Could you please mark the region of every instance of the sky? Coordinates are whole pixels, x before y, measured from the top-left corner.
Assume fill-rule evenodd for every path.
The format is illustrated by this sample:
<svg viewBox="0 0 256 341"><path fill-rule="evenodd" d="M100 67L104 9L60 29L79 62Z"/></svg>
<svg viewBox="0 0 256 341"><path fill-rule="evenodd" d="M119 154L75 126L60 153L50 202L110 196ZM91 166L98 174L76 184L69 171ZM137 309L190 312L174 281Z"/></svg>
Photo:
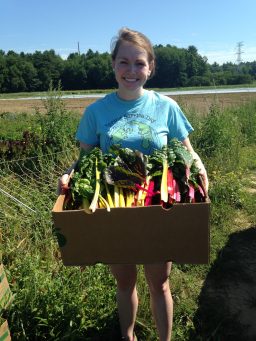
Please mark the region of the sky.
<svg viewBox="0 0 256 341"><path fill-rule="evenodd" d="M52 49L65 59L70 53L78 52L78 46L81 53L85 53L90 49L101 53L110 51L110 42L121 27L126 27L143 32L151 41L154 46L160 44L164 46L168 44L183 48L194 45L201 56L207 57L208 62L222 64L228 62L236 63L238 58L238 43L241 43L241 52L240 57L243 62L256 60L256 0L132 0L20 0L0 0L0 50L30 53Z"/></svg>

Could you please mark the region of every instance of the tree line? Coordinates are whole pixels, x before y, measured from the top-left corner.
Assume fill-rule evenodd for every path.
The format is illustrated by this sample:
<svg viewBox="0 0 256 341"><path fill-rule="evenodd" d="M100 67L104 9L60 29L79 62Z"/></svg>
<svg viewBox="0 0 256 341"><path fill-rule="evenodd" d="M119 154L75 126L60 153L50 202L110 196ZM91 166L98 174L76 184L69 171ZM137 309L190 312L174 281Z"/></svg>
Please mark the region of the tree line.
<svg viewBox="0 0 256 341"><path fill-rule="evenodd" d="M107 52L101 53L95 52L90 49L85 53L71 53L65 60L52 49L43 52L39 51L32 53L17 53L13 51L4 52L0 49L0 93L44 91L49 90L49 85L57 86L60 82L63 90L104 89L116 88L116 83L111 64L111 55ZM198 52L196 46L190 46L187 48L180 48L167 44L166 46L160 45L154 46L156 57L156 73L154 77L148 81L147 86L157 88L165 88L195 86L207 86L241 84L248 84L253 83L256 79L256 61L237 64L229 62L222 65L216 63L209 64L206 57L202 57Z"/></svg>

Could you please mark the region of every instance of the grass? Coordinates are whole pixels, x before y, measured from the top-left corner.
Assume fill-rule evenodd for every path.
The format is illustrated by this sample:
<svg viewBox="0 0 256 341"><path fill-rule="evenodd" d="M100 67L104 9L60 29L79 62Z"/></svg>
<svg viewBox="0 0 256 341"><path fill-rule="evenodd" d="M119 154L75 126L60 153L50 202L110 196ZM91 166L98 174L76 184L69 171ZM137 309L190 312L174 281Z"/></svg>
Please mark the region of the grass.
<svg viewBox="0 0 256 341"><path fill-rule="evenodd" d="M15 296L12 306L1 314L8 320L13 340L85 340L89 341L106 340L118 340L120 336L115 299L115 284L107 266L100 264L87 268L83 271L78 267L63 267L57 243L52 231L51 209L56 198L56 188L57 180L64 170L77 157L77 149L73 142L67 145L66 134L73 134L75 127L70 120L60 120L66 112L58 98L50 97L48 102L44 136L53 141L45 150L38 141L44 141L42 130L36 146L28 145L26 155L14 152L12 161L5 162L2 157L0 172L0 187L8 189L11 193L29 206L36 210L36 214L16 204L9 198L0 194L1 204L0 219L3 238L3 261L12 292ZM211 217L211 252L209 265L184 265L174 264L170 278L174 305L174 318L173 341L205 341L254 340L256 336L254 319L256 298L255 283L255 256L256 244L255 213L256 207L255 192L248 192L254 185L256 165L255 156L255 101L236 108L223 110L214 103L209 109L209 114L204 116L192 112L188 113L196 132L191 136L193 144L206 164L210 179ZM154 341L158 339L149 307L149 293L145 280L142 266L138 266L138 289L140 300L136 329L136 333L141 340ZM6 133L1 123L1 134L15 139L20 137L31 116L19 116L19 120L14 119L12 115L13 135ZM8 127L7 116L1 116L0 120L6 120L4 126ZM54 122L56 129L50 129L49 122ZM61 134L56 133L59 128L64 129ZM53 153L50 146L54 146ZM62 146L66 146L64 152Z"/></svg>

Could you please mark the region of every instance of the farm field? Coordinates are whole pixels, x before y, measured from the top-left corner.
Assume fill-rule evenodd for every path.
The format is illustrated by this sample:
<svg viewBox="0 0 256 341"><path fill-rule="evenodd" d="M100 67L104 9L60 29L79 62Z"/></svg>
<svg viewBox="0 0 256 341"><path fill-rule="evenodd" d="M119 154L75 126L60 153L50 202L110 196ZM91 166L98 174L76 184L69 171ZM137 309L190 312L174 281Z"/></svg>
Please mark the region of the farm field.
<svg viewBox="0 0 256 341"><path fill-rule="evenodd" d="M247 103L255 99L256 101L256 92L250 92L246 93L217 94L183 95L176 95L170 96L179 103L183 104L187 107L193 108L200 113L204 113L214 101L216 103L223 109L227 107L231 107L238 106L242 104ZM44 108L41 100L36 99L34 100L17 100L7 99L5 100L0 100L0 112L19 112L34 113L36 108L40 110L44 110ZM96 100L95 98L80 98L78 99L62 99L65 105L68 110L76 111L82 114L86 106Z"/></svg>
<svg viewBox="0 0 256 341"><path fill-rule="evenodd" d="M54 341L119 341L120 337L115 299L115 284L107 266L100 264L83 269L63 266L57 242L52 227L51 210L56 199L56 189L58 178L77 157L78 149L73 137L84 107L96 99L61 99L50 97L43 103L39 100L0 100L0 121L0 225L2 237L2 260L14 299L7 311L0 306L0 314L8 321L13 341L47 340ZM191 136L192 144L203 160L209 175L211 207L210 261L208 265L174 264L170 278L174 305L173 341L256 341L255 317L256 285L255 275L256 271L256 161L255 157L256 125L256 93L251 93L232 94L172 96L184 109L195 130ZM138 288L140 303L136 325L136 333L140 341L156 341L157 337L149 306L149 294L142 268L138 266ZM34 112L37 106L37 115L27 115Z"/></svg>

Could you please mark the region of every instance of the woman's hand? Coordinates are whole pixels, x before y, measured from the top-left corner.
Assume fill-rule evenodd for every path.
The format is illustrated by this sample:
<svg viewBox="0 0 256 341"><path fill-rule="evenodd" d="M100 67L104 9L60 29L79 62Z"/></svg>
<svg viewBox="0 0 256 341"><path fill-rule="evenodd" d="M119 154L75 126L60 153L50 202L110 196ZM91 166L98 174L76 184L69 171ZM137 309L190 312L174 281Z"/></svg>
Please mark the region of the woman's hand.
<svg viewBox="0 0 256 341"><path fill-rule="evenodd" d="M199 156L195 151L191 152L191 153L195 161L195 164L196 166L199 170L199 174L201 175L203 183L203 186L206 193L204 194L208 195L209 184L207 172Z"/></svg>
<svg viewBox="0 0 256 341"><path fill-rule="evenodd" d="M66 194L66 192L67 192L69 188L69 184L70 176L69 174L64 174L59 178L58 182L57 193L58 195L62 194Z"/></svg>
<svg viewBox="0 0 256 341"><path fill-rule="evenodd" d="M78 162L78 160L72 164L70 168L66 170L64 174L59 178L58 182L57 193L58 195L62 194L66 194L69 188L69 183L70 179L72 176L75 168ZM80 154L79 159L84 155L88 153L94 146L90 145L80 142Z"/></svg>
<svg viewBox="0 0 256 341"><path fill-rule="evenodd" d="M74 172L74 169L77 163L77 162L78 161L74 162L70 168L59 178L58 182L57 191L57 195L64 194L66 194L69 188L69 185L70 179L72 176Z"/></svg>
<svg viewBox="0 0 256 341"><path fill-rule="evenodd" d="M208 196L208 192L209 184L207 172L199 156L194 150L188 137L182 141L183 144L192 155L195 161L195 163L197 167L199 170L199 174L200 174L202 178L203 184L202 184L204 188L206 196Z"/></svg>

